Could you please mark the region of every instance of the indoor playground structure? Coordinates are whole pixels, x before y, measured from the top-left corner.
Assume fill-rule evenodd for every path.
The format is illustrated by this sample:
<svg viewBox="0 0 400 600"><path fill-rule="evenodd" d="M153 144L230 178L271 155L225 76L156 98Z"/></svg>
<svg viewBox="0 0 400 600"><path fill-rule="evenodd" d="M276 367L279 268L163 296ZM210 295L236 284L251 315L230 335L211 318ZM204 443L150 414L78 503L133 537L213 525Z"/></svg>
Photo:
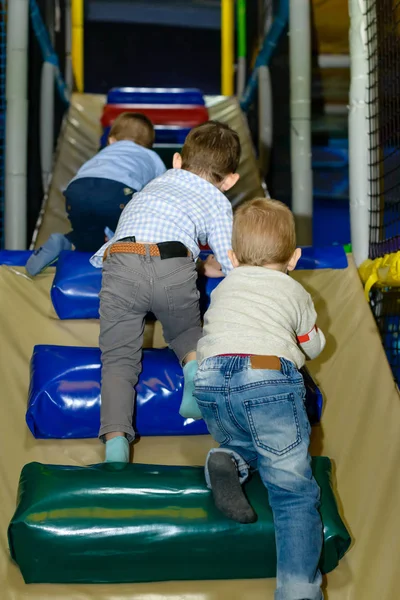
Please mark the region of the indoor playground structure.
<svg viewBox="0 0 400 600"><path fill-rule="evenodd" d="M90 254L64 251L55 265L33 279L25 272L26 259L53 233L69 232L63 191L78 169L105 144L112 121L123 111L142 112L155 123L155 150L169 167L191 128L212 118L227 123L237 131L241 141L240 181L228 194L234 208L249 198L289 192L303 254L293 275L311 294L327 341L326 350L302 371L307 391L305 402L312 430L311 442L312 470L321 489L321 516L324 528L324 546L320 564L326 600L392 600L399 597L397 557L400 553L400 476L400 400L397 385L400 376L399 213L400 150L398 116L400 32L398 8L391 0L271 1L258 3L263 20L256 56L250 57L246 39L249 4L244 0L213 2L221 19L221 93L211 95L193 87L165 87L139 87L132 68L130 84L111 88L106 95L85 92L84 1L72 0L60 4L65 31L65 65L60 63L54 38L36 0L10 0L1 4L0 95L8 101L1 106L0 139L3 248L0 252L0 384L1 428L0 595L2 600L226 600L273 600L276 566L274 527L266 489L256 473L246 485L246 491L259 521L245 526L225 518L215 507L204 480L203 465L213 443L204 422L179 416L183 375L174 353L166 347L159 322L147 319L144 335L143 368L136 389L135 425L140 437L133 447L133 460L124 470L103 462L103 449L97 438L100 414L99 294L102 274L89 263ZM28 88L28 27L38 41L43 61L40 83L40 166L44 195L29 248L27 209L29 147ZM316 59L330 109L313 114L315 76L311 39L315 27L323 50ZM288 97L274 97L274 77L281 76L283 56L288 59ZM203 313L219 279L198 278ZM336 82L350 76L349 112L343 115L341 93ZM52 144L58 101L65 110L54 153ZM277 109L288 115L286 137ZM290 159L285 176L283 158L288 149ZM349 45L342 42L350 29Z"/></svg>

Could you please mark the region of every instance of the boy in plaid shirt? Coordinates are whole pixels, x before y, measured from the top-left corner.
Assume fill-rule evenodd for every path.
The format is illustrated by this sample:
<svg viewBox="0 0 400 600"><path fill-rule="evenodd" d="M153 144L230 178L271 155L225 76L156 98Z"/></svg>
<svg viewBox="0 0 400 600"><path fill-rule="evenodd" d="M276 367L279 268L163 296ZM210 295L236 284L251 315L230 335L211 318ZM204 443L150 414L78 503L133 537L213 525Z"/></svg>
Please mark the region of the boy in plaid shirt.
<svg viewBox="0 0 400 600"><path fill-rule="evenodd" d="M202 333L197 285L196 259L199 255L199 243L210 245L224 274L232 268L227 254L231 248L232 222L232 207L224 193L236 183L240 176L236 172L240 157L240 143L238 135L228 126L212 120L191 130L180 154L174 155L173 168L150 183L128 203L121 216L114 237L93 256L91 261L94 266L104 268L100 300L100 347L102 354L101 426L99 436L106 444L106 462L123 462L129 461L129 444L136 437L132 425L134 405L134 389L140 372L145 315L151 311L162 324L165 338L183 366L184 376L183 406L180 412L185 415L185 405L193 403L194 376L197 370L196 347ZM215 276L220 274L212 259L205 264L206 275Z"/></svg>

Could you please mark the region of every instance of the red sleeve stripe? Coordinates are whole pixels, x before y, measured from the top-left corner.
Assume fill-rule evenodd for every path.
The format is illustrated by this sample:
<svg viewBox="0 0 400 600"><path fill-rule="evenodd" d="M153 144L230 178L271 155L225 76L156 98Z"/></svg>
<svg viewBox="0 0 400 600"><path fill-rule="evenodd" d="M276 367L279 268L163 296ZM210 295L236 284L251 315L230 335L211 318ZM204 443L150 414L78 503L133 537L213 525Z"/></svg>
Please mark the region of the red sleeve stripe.
<svg viewBox="0 0 400 600"><path fill-rule="evenodd" d="M318 329L316 325L315 325L310 332L304 335L298 336L297 339L300 344L303 343L307 342L314 338L317 334L318 333Z"/></svg>

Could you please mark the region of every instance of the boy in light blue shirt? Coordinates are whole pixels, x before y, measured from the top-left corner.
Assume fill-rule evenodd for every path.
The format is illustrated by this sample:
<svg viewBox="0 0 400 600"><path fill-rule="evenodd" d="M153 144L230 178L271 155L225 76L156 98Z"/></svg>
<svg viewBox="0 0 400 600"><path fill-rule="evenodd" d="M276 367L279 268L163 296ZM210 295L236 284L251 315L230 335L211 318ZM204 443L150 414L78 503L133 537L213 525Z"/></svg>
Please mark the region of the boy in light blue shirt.
<svg viewBox="0 0 400 600"><path fill-rule="evenodd" d="M122 211L135 192L141 191L143 187L153 179L163 174L166 168L159 156L151 149L155 138L154 128L150 120L140 113L123 113L115 120L110 132L107 146L82 166L65 191L66 207L72 230L66 235L58 233L52 234L44 245L35 252L26 263L26 269L30 275L35 276L57 259L61 251L74 249L90 252L97 250L104 242L106 227L115 230Z"/></svg>

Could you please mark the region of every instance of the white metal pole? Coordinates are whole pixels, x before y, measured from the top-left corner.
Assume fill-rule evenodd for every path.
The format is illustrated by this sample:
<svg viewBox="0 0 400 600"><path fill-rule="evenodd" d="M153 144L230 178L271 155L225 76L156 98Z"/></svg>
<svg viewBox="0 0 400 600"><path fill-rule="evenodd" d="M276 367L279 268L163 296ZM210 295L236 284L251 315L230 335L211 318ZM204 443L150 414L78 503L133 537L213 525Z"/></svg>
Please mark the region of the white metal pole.
<svg viewBox="0 0 400 600"><path fill-rule="evenodd" d="M72 94L73 86L73 78L72 59L71 55L72 43L72 25L71 4L71 0L65 0L65 80L68 91L70 96Z"/></svg>
<svg viewBox="0 0 400 600"><path fill-rule="evenodd" d="M54 145L54 121L55 89L55 66L49 62L45 61L42 66L41 77L40 108L40 152L42 179L44 194L48 189L52 168ZM54 48L55 40L56 14L58 2L46 2L45 21L51 44Z"/></svg>
<svg viewBox="0 0 400 600"><path fill-rule="evenodd" d="M312 218L313 208L312 185L311 152L311 41L310 18L310 0L290 0L289 26L290 42L290 69L291 145L292 195L292 209L296 219L298 243L302 245L312 245Z"/></svg>
<svg viewBox="0 0 400 600"><path fill-rule="evenodd" d="M366 43L366 31L365 4L364 0L349 0L350 24L350 49L351 71L349 125L349 168L351 236L353 256L357 267L368 257L369 237L369 187L368 178L369 146L367 102L368 72L368 59Z"/></svg>
<svg viewBox="0 0 400 600"><path fill-rule="evenodd" d="M54 121L55 65L45 61L42 66L41 81L40 119L40 153L43 188L46 194L48 187L52 171L54 144Z"/></svg>
<svg viewBox="0 0 400 600"><path fill-rule="evenodd" d="M13 0L8 2L7 17L7 50L6 73L6 117L5 182L5 248L10 249L26 249L27 221L27 148L28 114L27 80L28 76L28 38L29 0Z"/></svg>

